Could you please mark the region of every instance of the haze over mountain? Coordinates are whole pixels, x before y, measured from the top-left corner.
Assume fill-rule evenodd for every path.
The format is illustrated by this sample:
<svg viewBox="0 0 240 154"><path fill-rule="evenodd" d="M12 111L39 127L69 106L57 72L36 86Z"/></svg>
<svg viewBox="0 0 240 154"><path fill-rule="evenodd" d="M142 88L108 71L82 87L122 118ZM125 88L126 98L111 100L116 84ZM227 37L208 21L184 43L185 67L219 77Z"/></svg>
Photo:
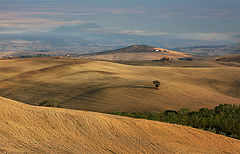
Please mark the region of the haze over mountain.
<svg viewBox="0 0 240 154"><path fill-rule="evenodd" d="M235 43L239 41L240 26L238 13L240 5L238 1L232 0L224 0L220 1L214 0L210 2L206 0L200 2L187 0L179 1L162 1L152 0L148 1L144 0L138 1L134 0L130 2L126 0L121 1L104 0L100 2L96 1L81 1L74 0L48 1L12 0L11 1L3 0L0 3L0 51L36 51L40 50L76 52L81 53L109 50L124 46L144 44L164 48L170 48L203 45L214 45L218 44L222 45Z"/></svg>
<svg viewBox="0 0 240 154"><path fill-rule="evenodd" d="M114 30L108 29L96 24L92 23L88 23L84 24L70 25L61 26L49 31L45 32L41 32L33 31L14 34L15 33L7 34L2 34L0 37L1 42L0 51L33 51L44 50L65 52L74 53L84 53L115 49L115 48L127 46L135 44L145 44L154 46L159 47L168 48L172 48L180 46L189 46L199 44L217 44L225 43L223 44L231 43L231 41L214 41L210 42L207 40L200 40L189 38L180 38L174 35L149 35L129 33L124 33Z"/></svg>
<svg viewBox="0 0 240 154"><path fill-rule="evenodd" d="M101 30L105 29L103 27L93 23L89 23L81 25L69 26L62 26L57 28L52 31L52 32L61 33L77 33L83 31L88 30L103 29Z"/></svg>
<svg viewBox="0 0 240 154"><path fill-rule="evenodd" d="M236 43L238 44L222 45L201 45L192 47L178 48L174 49L180 51L181 51L185 53L195 54L198 55L202 55L217 56L221 56L231 54L240 54L240 43Z"/></svg>

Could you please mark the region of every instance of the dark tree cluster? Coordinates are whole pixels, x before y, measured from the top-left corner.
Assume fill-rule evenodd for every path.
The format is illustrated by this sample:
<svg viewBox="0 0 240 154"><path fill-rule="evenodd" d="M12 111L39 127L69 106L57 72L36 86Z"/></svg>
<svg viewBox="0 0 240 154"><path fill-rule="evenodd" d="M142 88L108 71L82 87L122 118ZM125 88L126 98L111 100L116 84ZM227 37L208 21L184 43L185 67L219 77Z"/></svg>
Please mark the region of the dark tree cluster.
<svg viewBox="0 0 240 154"><path fill-rule="evenodd" d="M40 103L39 104L38 106L53 107L56 107L61 108L61 103L58 102L53 100L46 100L44 101Z"/></svg>
<svg viewBox="0 0 240 154"><path fill-rule="evenodd" d="M160 84L161 83L157 80L154 80L153 83L154 86L157 90L159 88Z"/></svg>
<svg viewBox="0 0 240 154"><path fill-rule="evenodd" d="M222 104L220 105L215 107L214 109L202 108L198 111L191 111L188 109L180 109L179 111L169 110L166 111L162 113L150 112L136 112L130 113L124 112L120 112L110 113L112 114L131 117L135 118L139 118L159 121L164 122L189 126L196 128L202 129L213 132L219 134L225 135L233 138L240 139L240 106L238 105Z"/></svg>

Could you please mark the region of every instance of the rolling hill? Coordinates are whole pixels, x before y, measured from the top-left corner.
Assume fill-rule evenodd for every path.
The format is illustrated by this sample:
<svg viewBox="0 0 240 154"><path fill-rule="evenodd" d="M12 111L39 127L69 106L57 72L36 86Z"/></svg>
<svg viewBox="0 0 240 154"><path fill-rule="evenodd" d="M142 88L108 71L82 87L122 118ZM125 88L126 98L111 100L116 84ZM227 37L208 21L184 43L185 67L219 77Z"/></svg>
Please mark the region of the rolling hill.
<svg viewBox="0 0 240 154"><path fill-rule="evenodd" d="M175 50L184 52L184 53L200 55L218 56L223 56L233 54L240 54L240 43L235 43L237 44L223 45L205 45L190 47L180 48L176 48Z"/></svg>
<svg viewBox="0 0 240 154"><path fill-rule="evenodd" d="M39 107L23 104L15 101L0 97L0 136L1 140L0 145L0 152L5 153L160 153L158 152L167 153L238 153L240 150L240 141L238 140L204 131L177 125L138 119L133 119L129 118L84 111Z"/></svg>
<svg viewBox="0 0 240 154"><path fill-rule="evenodd" d="M192 56L189 54L184 54L184 53L171 50L164 49L160 48L156 48L151 46L143 45L134 45L128 47L114 50L99 52L81 55L79 56L82 58L92 59L103 60L159 60L164 57L168 57L175 60L179 58L190 57Z"/></svg>
<svg viewBox="0 0 240 154"><path fill-rule="evenodd" d="M119 111L123 112L146 111L163 111L171 109L176 110L183 108L189 108L193 110L197 110L204 107L212 108L219 104L240 104L240 68L238 67L224 65L220 64L214 59L204 61L188 62L187 66L183 66L184 60L180 65L177 63L169 67L165 66L136 66L120 64L111 62L101 61L86 60L75 58L56 58L46 57L44 58L31 58L4 60L0 60L0 96L10 98L25 103L36 105L45 100L52 99L61 102L64 108L78 109L85 110L103 112L112 112ZM161 83L159 90L153 89L152 80L159 80Z"/></svg>
<svg viewBox="0 0 240 154"><path fill-rule="evenodd" d="M240 63L240 55L229 55L227 56L219 57L215 60L222 62L220 61L227 62L235 62Z"/></svg>

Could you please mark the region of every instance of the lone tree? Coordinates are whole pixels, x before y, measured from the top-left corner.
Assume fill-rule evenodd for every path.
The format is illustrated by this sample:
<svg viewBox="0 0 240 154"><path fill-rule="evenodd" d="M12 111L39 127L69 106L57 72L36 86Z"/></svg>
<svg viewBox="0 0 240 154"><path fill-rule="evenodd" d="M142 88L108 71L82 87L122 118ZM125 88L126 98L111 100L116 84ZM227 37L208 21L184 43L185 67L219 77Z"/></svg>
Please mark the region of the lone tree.
<svg viewBox="0 0 240 154"><path fill-rule="evenodd" d="M160 85L160 82L158 80L154 80L153 83L156 89L158 89Z"/></svg>

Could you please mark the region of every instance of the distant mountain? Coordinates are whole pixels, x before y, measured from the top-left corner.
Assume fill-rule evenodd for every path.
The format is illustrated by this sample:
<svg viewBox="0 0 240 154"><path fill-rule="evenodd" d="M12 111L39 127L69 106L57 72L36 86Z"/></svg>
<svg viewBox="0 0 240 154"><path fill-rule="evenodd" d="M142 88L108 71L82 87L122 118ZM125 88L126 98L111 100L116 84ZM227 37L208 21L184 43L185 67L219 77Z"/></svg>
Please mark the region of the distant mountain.
<svg viewBox="0 0 240 154"><path fill-rule="evenodd" d="M163 34L159 35L143 35L135 33L128 33L122 32L116 29L115 30L109 29L97 24L93 23L85 23L87 24L69 25L60 26L52 30L46 32L34 31L29 32L17 33L1 34L0 39L0 52L11 51L38 51L44 49L44 50L66 52L72 52L80 54L83 53L89 53L99 51L116 49L118 47L122 47L134 44L145 44L158 47L160 46L164 48L174 48L178 47L180 49L175 49L173 50L185 51L185 49L189 53L194 53L203 54L207 55L211 48L215 48L214 46L199 46L187 48L182 47L188 46L192 46L202 44L211 45L220 44L223 42L219 41L213 42L205 40L193 39L181 38L174 35ZM233 49L234 53L238 50L233 47L229 47ZM0 30L5 31L5 28L0 28ZM218 55L224 55L221 53L215 53ZM217 46L216 48L221 48L221 46ZM20 40L23 43L19 43ZM199 51L196 49L200 48ZM224 43L229 43L225 41ZM28 42L27 44L23 42Z"/></svg>
<svg viewBox="0 0 240 154"><path fill-rule="evenodd" d="M67 38L72 37L76 38L75 40L76 42L78 38L84 40L89 41L91 45L92 44L94 44L90 42L96 42L99 44L111 46L116 49L116 46L125 46L133 44L145 44L153 46L160 46L166 48L172 48L177 47L190 46L193 44L208 44L214 45L218 43L214 42L209 42L209 41L179 38L175 36L171 35L145 35L129 33L124 33L117 31L119 30L114 30L108 29L104 27L94 23L86 23L88 24L75 25L71 25L61 26L55 29L48 32L49 35L64 35L63 38L65 40L70 40Z"/></svg>
<svg viewBox="0 0 240 154"><path fill-rule="evenodd" d="M101 30L105 29L101 26L93 23L89 23L80 25L68 26L61 26L49 32L58 33L75 33L84 31L93 30Z"/></svg>
<svg viewBox="0 0 240 154"><path fill-rule="evenodd" d="M240 54L240 43L236 43L238 44L222 45L203 45L191 47L179 48L175 48L174 50L182 51L182 52L194 54L201 55L218 56L222 56L230 54Z"/></svg>
<svg viewBox="0 0 240 154"><path fill-rule="evenodd" d="M240 54L238 55L229 55L217 58L216 61L225 62L235 62L240 63Z"/></svg>

